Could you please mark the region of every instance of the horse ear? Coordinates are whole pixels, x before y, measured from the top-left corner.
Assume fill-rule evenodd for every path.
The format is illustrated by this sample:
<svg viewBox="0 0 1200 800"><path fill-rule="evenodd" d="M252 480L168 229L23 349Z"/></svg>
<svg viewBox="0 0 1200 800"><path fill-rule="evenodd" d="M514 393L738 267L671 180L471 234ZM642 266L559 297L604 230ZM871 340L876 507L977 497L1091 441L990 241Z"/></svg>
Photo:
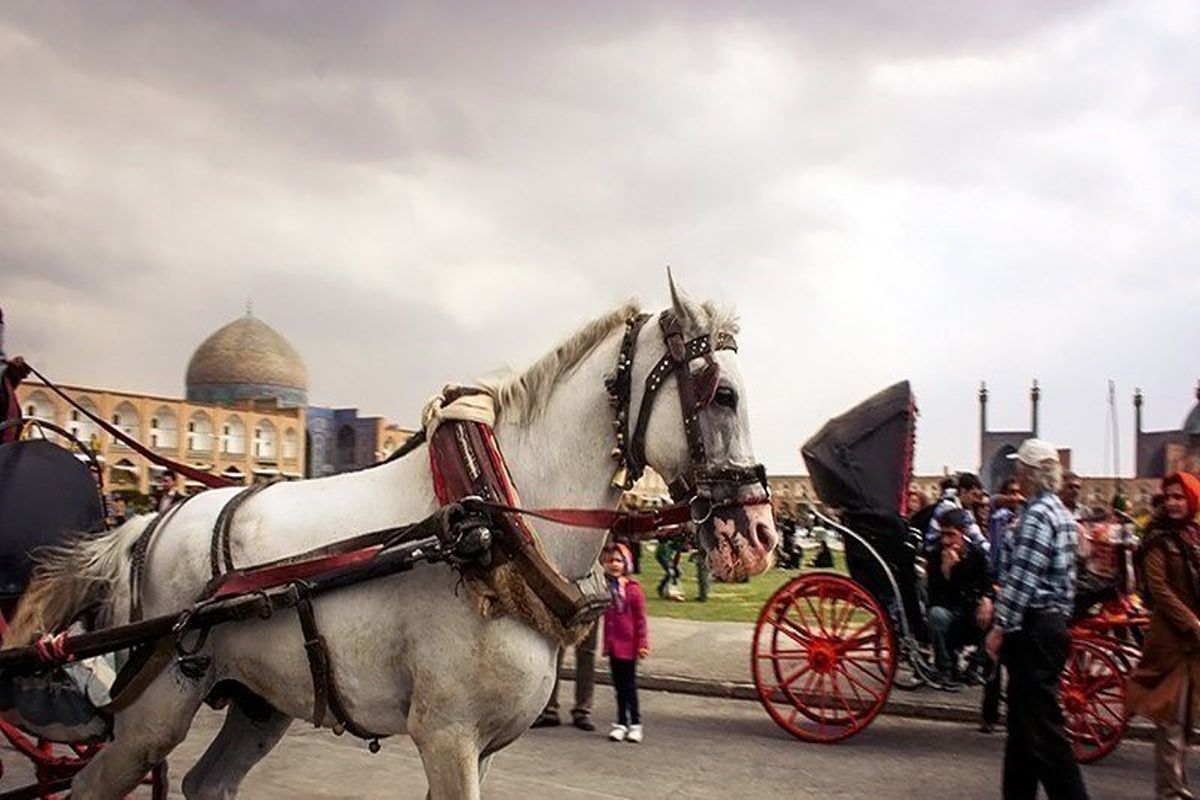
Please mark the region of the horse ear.
<svg viewBox="0 0 1200 800"><path fill-rule="evenodd" d="M678 289L674 281L671 269L668 265L668 280L673 309L680 321L686 325L690 324L694 327L698 322L699 318L695 304L685 293Z"/></svg>

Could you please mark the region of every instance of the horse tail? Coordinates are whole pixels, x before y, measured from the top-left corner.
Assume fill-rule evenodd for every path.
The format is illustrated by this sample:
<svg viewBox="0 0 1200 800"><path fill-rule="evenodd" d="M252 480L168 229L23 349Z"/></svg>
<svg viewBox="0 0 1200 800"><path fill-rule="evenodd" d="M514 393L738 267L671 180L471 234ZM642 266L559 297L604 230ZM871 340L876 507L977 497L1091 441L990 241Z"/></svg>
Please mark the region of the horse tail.
<svg viewBox="0 0 1200 800"><path fill-rule="evenodd" d="M71 537L60 544L40 549L28 588L21 597L13 619L4 634L4 647L29 645L44 633L57 631L66 627L88 608L99 606L101 624L109 624L111 620L110 602L116 590L129 581L131 562L129 555L132 545L153 517L146 515L131 519L111 532L102 536L81 534Z"/></svg>

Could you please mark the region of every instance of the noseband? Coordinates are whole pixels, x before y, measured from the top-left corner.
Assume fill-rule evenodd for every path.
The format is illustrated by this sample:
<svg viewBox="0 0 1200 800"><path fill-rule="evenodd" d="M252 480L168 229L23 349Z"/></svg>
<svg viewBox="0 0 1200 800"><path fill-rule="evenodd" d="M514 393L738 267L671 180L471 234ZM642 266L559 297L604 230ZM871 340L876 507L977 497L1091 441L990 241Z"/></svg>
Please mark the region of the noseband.
<svg viewBox="0 0 1200 800"><path fill-rule="evenodd" d="M730 332L719 332L712 338L708 333L685 341L681 322L673 311L665 310L657 318L667 351L647 375L635 426L630 435L631 382L638 337L650 314L638 314L628 320L616 368L606 379L606 388L615 413L614 424L617 442L612 455L619 465L613 481L614 485L624 490L629 490L645 470L645 437L653 404L659 390L672 374L676 377L689 458L689 467L668 485L673 501L689 505L692 521L699 524L707 521L717 508L763 504L769 497L765 469L761 463L748 467L731 466L708 468L703 435L699 421L700 412L712 403L719 385L720 369L714 357L715 350L737 350L736 340ZM766 495L761 500L743 501L738 498L741 486L761 485ZM703 365L695 371L690 368L691 362L703 359Z"/></svg>

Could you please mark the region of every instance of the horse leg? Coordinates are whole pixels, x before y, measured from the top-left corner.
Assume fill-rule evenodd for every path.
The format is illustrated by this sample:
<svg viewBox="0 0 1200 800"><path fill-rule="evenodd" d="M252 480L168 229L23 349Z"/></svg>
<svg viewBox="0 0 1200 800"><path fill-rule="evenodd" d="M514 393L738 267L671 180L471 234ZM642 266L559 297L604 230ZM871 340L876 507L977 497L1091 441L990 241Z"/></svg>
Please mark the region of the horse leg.
<svg viewBox="0 0 1200 800"><path fill-rule="evenodd" d="M222 728L199 760L183 779L182 790L187 800L230 800L236 796L241 782L249 771L281 740L292 722L292 718L278 711L261 698L248 691L239 691L227 712Z"/></svg>
<svg viewBox="0 0 1200 800"><path fill-rule="evenodd" d="M417 746L423 762L429 786L427 800L480 800L480 756L473 732L454 726L427 733L413 732L413 739Z"/></svg>
<svg viewBox="0 0 1200 800"><path fill-rule="evenodd" d="M165 760L170 752L186 738L191 722L203 699L207 686L205 680L195 681L181 675L176 667L172 666L163 671L144 691L132 705L117 715L114 726L114 738L94 756L72 781L71 797L77 800L116 800L132 792L149 771Z"/></svg>

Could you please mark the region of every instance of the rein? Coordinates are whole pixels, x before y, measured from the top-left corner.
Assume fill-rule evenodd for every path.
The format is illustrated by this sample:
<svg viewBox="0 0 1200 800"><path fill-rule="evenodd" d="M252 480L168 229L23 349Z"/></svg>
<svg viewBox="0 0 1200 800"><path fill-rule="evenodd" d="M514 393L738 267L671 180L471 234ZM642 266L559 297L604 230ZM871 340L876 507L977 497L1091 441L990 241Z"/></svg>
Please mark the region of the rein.
<svg viewBox="0 0 1200 800"><path fill-rule="evenodd" d="M28 364L30 371L42 381L44 385L55 393L115 439L128 446L152 463L180 474L209 488L220 488L238 485L232 480L200 470L157 454L107 421L93 413L64 392L61 388L49 380L35 368Z"/></svg>

